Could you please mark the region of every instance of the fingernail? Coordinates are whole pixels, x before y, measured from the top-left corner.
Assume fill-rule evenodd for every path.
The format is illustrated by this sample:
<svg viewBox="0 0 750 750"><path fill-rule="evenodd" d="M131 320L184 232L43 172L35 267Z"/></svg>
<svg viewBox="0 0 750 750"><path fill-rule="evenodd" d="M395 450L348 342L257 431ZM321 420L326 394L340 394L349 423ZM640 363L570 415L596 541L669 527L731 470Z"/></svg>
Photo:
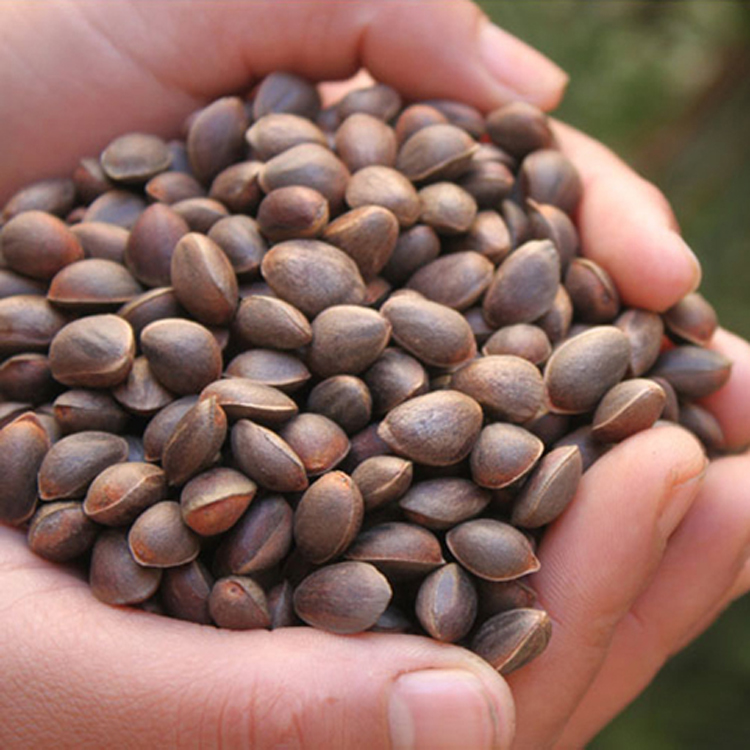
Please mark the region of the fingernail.
<svg viewBox="0 0 750 750"><path fill-rule="evenodd" d="M477 750L497 747L497 721L492 702L479 679L468 671L435 669L409 673L398 678L393 686L389 706L389 720L392 746L393 750L452 750L456 748L470 748Z"/></svg>
<svg viewBox="0 0 750 750"><path fill-rule="evenodd" d="M705 476L709 463L708 459L704 459L703 467L698 473L687 479L673 485L668 492L666 499L660 511L657 523L659 532L666 541L682 520L698 492Z"/></svg>
<svg viewBox="0 0 750 750"><path fill-rule="evenodd" d="M479 39L479 51L484 64L492 76L516 98L521 98L546 109L552 108L558 104L566 88L569 78L565 72L541 53L490 22L485 22L481 29Z"/></svg>

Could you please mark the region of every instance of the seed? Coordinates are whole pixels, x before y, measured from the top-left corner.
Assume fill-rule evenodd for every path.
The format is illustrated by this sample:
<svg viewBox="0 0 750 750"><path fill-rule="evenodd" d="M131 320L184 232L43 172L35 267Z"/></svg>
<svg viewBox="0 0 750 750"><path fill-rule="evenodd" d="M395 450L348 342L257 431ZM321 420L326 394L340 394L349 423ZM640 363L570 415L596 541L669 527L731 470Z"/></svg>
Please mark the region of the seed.
<svg viewBox="0 0 750 750"><path fill-rule="evenodd" d="M530 432L516 425L500 423L485 426L471 451L471 471L473 480L480 486L495 489L507 486L529 473L544 452L544 443Z"/></svg>
<svg viewBox="0 0 750 750"><path fill-rule="evenodd" d="M150 134L130 133L119 137L112 141L103 151L100 158L101 165L106 175L114 181L126 183L144 183L155 175L168 169L171 163L171 155L166 144L162 139Z"/></svg>
<svg viewBox="0 0 750 750"><path fill-rule="evenodd" d="M308 411L323 415L337 424L349 435L357 432L366 427L370 420L372 412L372 400L369 390L363 381L352 375L337 375L324 379L312 389L308 398L306 407Z"/></svg>
<svg viewBox="0 0 750 750"><path fill-rule="evenodd" d="M92 548L99 529L83 512L81 502L68 501L46 504L37 511L31 520L27 536L29 547L37 555L53 562L66 562L81 556Z"/></svg>
<svg viewBox="0 0 750 750"><path fill-rule="evenodd" d="M417 270L438 257L441 249L440 241L433 228L423 225L418 225L402 231L387 263L383 270L383 274L392 284L402 284Z"/></svg>
<svg viewBox="0 0 750 750"><path fill-rule="evenodd" d="M248 216L234 215L221 219L211 226L207 236L220 247L229 260L236 274L251 277L257 277L260 272L260 264L267 249L266 239L261 235L256 221Z"/></svg>
<svg viewBox="0 0 750 750"><path fill-rule="evenodd" d="M228 210L222 203L210 198L193 198L175 202L170 208L185 221L190 231L206 235L216 223L229 216Z"/></svg>
<svg viewBox="0 0 750 750"><path fill-rule="evenodd" d="M552 349L550 342L545 332L540 327L530 324L521 323L501 328L490 336L483 347L482 352L485 356L494 355L511 355L525 359L535 365L542 365L550 356Z"/></svg>
<svg viewBox="0 0 750 750"><path fill-rule="evenodd" d="M679 423L684 427L694 433L703 444L707 451L714 451L721 450L725 445L725 437L720 423L712 413L696 404L682 404L679 408Z"/></svg>
<svg viewBox="0 0 750 750"><path fill-rule="evenodd" d="M257 216L259 228L268 239L276 242L286 240L319 237L328 222L329 216L328 202L324 196L316 190L300 185L291 185L273 190L261 201Z"/></svg>
<svg viewBox="0 0 750 750"><path fill-rule="evenodd" d="M546 334L551 343L555 344L568 336L571 327L573 315L573 307L569 296L564 286L559 285L553 303L549 310L535 322Z"/></svg>
<svg viewBox="0 0 750 750"><path fill-rule="evenodd" d="M470 480L456 477L443 477L419 482L413 485L400 500L399 505L409 520L432 530L446 530L462 522L479 515L487 506L492 498L490 492L478 486Z"/></svg>
<svg viewBox="0 0 750 750"><path fill-rule="evenodd" d="M155 415L148 424L143 435L143 439L145 460L152 461L161 461L164 446L172 435L176 426L182 418L198 400L197 396L192 395L178 399L166 406Z"/></svg>
<svg viewBox="0 0 750 750"><path fill-rule="evenodd" d="M570 160L560 152L552 149L541 149L529 154L522 162L519 175L524 196L532 199L538 203L555 205L570 215L579 203L582 191L582 185L580 176Z"/></svg>
<svg viewBox="0 0 750 750"><path fill-rule="evenodd" d="M488 134L493 142L518 158L522 158L532 151L554 147L554 138L546 115L534 105L519 101L504 105L488 114L486 120Z"/></svg>
<svg viewBox="0 0 750 750"><path fill-rule="evenodd" d="M390 454L390 449L383 439L377 434L381 423L373 423L352 437L350 441L350 450L346 457L340 466L342 469L351 473L358 465L367 459L376 456Z"/></svg>
<svg viewBox="0 0 750 750"><path fill-rule="evenodd" d="M236 214L251 213L255 212L262 197L262 193L258 179L263 166L262 162L256 161L244 161L227 167L216 175L211 184L208 197L221 204L229 211Z"/></svg>
<svg viewBox="0 0 750 750"><path fill-rule="evenodd" d="M349 440L341 428L334 422L319 414L304 413L298 415L285 424L279 434L299 458L309 476L316 476L331 470L342 461L349 449Z"/></svg>
<svg viewBox="0 0 750 750"><path fill-rule="evenodd" d="M342 98L338 105L339 116L344 120L354 113L365 113L385 121L389 121L393 119L401 108L401 98L398 92L391 87L384 84L376 84L351 91Z"/></svg>
<svg viewBox="0 0 750 750"><path fill-rule="evenodd" d="M53 397L57 390L57 386L52 377L48 358L40 354L29 353L17 355L10 357L0 364L0 396L7 401L24 401L36 403L43 402Z"/></svg>
<svg viewBox="0 0 750 750"><path fill-rule="evenodd" d="M470 630L476 617L477 609L477 592L468 575L456 563L450 563L429 574L422 583L417 594L415 610L420 623L431 636L437 640L448 643L454 643L462 639Z"/></svg>
<svg viewBox="0 0 750 750"><path fill-rule="evenodd" d="M659 357L650 375L662 377L669 382L681 397L692 399L703 398L720 389L728 380L731 370L731 362L725 357L717 352L690 345L685 345L663 352Z"/></svg>
<svg viewBox="0 0 750 750"><path fill-rule="evenodd" d="M452 124L466 131L468 134L477 139L481 138L485 133L485 120L481 112L476 108L459 101L448 99L433 99L423 102L432 106L442 113L448 120Z"/></svg>
<svg viewBox="0 0 750 750"><path fill-rule="evenodd" d="M83 222L101 222L115 225L129 230L135 225L139 217L146 210L146 202L136 194L123 190L112 189L103 193L90 204L83 217Z"/></svg>
<svg viewBox="0 0 750 750"><path fill-rule="evenodd" d="M391 211L402 228L410 227L418 220L421 210L421 205L418 193L410 181L400 172L390 167L375 165L362 168L350 177L345 190L345 199L350 208L356 208L371 205L381 206Z"/></svg>
<svg viewBox="0 0 750 750"><path fill-rule="evenodd" d="M394 131L381 120L366 113L356 112L346 118L336 131L335 142L336 152L352 173L366 166L377 165L392 166L396 157L396 139Z"/></svg>
<svg viewBox="0 0 750 750"><path fill-rule="evenodd" d="M203 187L192 175L181 172L171 171L160 173L149 179L144 188L145 194L154 201L169 205L185 199L205 196L205 191Z"/></svg>
<svg viewBox="0 0 750 750"><path fill-rule="evenodd" d="M212 577L204 565L200 561L196 560L185 565L167 569L164 573L159 591L160 599L167 613L179 619L202 624L211 624L211 619L208 607L208 599L214 582Z"/></svg>
<svg viewBox="0 0 750 750"><path fill-rule="evenodd" d="M564 436L553 444L554 449L565 447L575 446L579 451L581 455L583 472L585 471L611 448L611 446L603 443L594 437L591 425L583 425Z"/></svg>
<svg viewBox="0 0 750 750"><path fill-rule="evenodd" d="M537 600L536 594L532 588L518 579L510 581L489 581L482 579L475 579L478 593L479 613L480 619L484 620L502 612L517 609L534 607Z"/></svg>
<svg viewBox="0 0 750 750"><path fill-rule="evenodd" d="M418 360L397 348L386 348L365 374L365 380L372 396L374 412L377 415L382 415L409 399L427 392L429 388L429 382L427 372Z"/></svg>
<svg viewBox="0 0 750 750"><path fill-rule="evenodd" d="M270 626L272 630L285 627L292 627L301 624L294 610L293 595L293 589L288 580L284 580L269 591L267 595L268 605L271 617L271 624Z"/></svg>
<svg viewBox="0 0 750 750"><path fill-rule="evenodd" d="M594 412L592 432L595 438L607 443L618 442L642 430L649 429L661 415L666 401L666 395L660 385L649 379L631 379L616 385L605 394Z"/></svg>
<svg viewBox="0 0 750 750"><path fill-rule="evenodd" d="M245 137L252 150L254 157L266 161L291 148L302 143L316 143L322 146L327 146L326 137L320 128L312 122L304 117L287 112L275 112L266 114L256 121L247 131Z"/></svg>
<svg viewBox="0 0 750 750"><path fill-rule="evenodd" d="M320 97L315 87L308 81L294 74L279 71L275 71L266 76L256 92L253 102L253 116L256 121L270 113L289 113L296 114L309 119L315 119L320 109Z"/></svg>
<svg viewBox="0 0 750 750"><path fill-rule="evenodd" d="M4 356L32 351L46 351L53 338L68 323L68 318L49 304L45 297L24 294L0 299L0 355Z"/></svg>
<svg viewBox="0 0 750 750"><path fill-rule="evenodd" d="M448 122L447 118L436 108L425 104L420 103L410 105L404 108L397 118L395 125L395 132L398 143L402 144L411 136L419 130L430 125L439 124L444 124Z"/></svg>
<svg viewBox="0 0 750 750"><path fill-rule="evenodd" d="M141 565L148 567L166 568L185 564L195 559L201 550L198 538L183 522L178 502L162 501L143 511L134 522L128 534L128 543L134 559Z"/></svg>
<svg viewBox="0 0 750 750"><path fill-rule="evenodd" d="M306 366L296 357L290 353L276 351L269 349L252 349L237 355L228 365L226 369L226 375L251 380L264 385L277 388L285 392L292 393L304 385L310 378L310 373Z"/></svg>
<svg viewBox="0 0 750 750"><path fill-rule="evenodd" d="M365 511L370 512L398 499L407 491L411 483L413 474L413 466L412 462L393 456L374 456L360 463L352 473L352 479L360 490L364 503Z"/></svg>
<svg viewBox="0 0 750 750"><path fill-rule="evenodd" d="M61 217L65 216L74 206L76 195L76 187L71 179L65 178L53 178L35 182L21 189L8 199L0 215L0 224L9 222L12 218L24 212L33 210L42 211Z"/></svg>
<svg viewBox="0 0 750 750"><path fill-rule="evenodd" d="M696 291L687 295L675 305L664 313L663 319L668 330L680 340L700 346L708 345L718 325L716 312L707 300Z"/></svg>
<svg viewBox="0 0 750 750"><path fill-rule="evenodd" d="M37 295L44 296L47 288L46 283L28 278L9 270L5 268L0 268L0 299L3 299L19 295Z"/></svg>
<svg viewBox="0 0 750 750"><path fill-rule="evenodd" d="M407 177L414 182L430 180L449 180L460 176L466 169L477 146L473 138L463 130L451 124L434 124L421 128L405 141L399 151L395 166Z"/></svg>
<svg viewBox="0 0 750 750"><path fill-rule="evenodd" d="M261 587L250 578L239 576L232 576L215 581L208 600L209 613L214 622L220 627L238 630L244 630L270 627L271 620L266 597Z"/></svg>
<svg viewBox="0 0 750 750"><path fill-rule="evenodd" d="M423 187L419 192L419 197L421 204L420 222L432 227L440 234L451 235L460 234L469 230L477 216L477 205L473 197L466 191L454 183L440 182Z"/></svg>
<svg viewBox="0 0 750 750"><path fill-rule="evenodd" d="M624 332L630 343L630 359L628 369L628 373L635 377L639 377L649 370L657 360L661 347L664 330L664 324L661 316L653 312L636 309L630 309L621 314L615 321L614 325Z"/></svg>
<svg viewBox="0 0 750 750"><path fill-rule="evenodd" d="M472 196L480 209L496 209L510 194L513 188L515 180L513 174L505 163L500 161L481 158L481 154L488 144L481 144L479 149L475 151L467 168L458 180L458 184ZM503 238L510 242L510 235L506 228Z"/></svg>
<svg viewBox="0 0 750 750"><path fill-rule="evenodd" d="M613 281L607 271L593 261L583 258L574 258L569 264L565 278L565 285L578 318L582 322L599 324L612 322L619 312L620 302L618 294Z"/></svg>
<svg viewBox="0 0 750 750"><path fill-rule="evenodd" d="M527 202L531 235L536 239L550 239L559 253L562 268L565 272L569 265L579 252L580 242L577 230L574 223L567 214L556 206L540 204L530 199Z"/></svg>
<svg viewBox="0 0 750 750"><path fill-rule="evenodd" d="M214 397L226 414L229 420L249 419L261 424L273 426L283 423L297 414L298 408L295 402L279 390L247 378L237 377L229 378L215 381L207 386L201 393L200 399Z"/></svg>
<svg viewBox="0 0 750 750"><path fill-rule="evenodd" d="M72 263L59 271L52 280L48 292L49 301L60 307L87 311L104 310L124 304L144 291L127 269L120 264L109 260L91 258Z"/></svg>

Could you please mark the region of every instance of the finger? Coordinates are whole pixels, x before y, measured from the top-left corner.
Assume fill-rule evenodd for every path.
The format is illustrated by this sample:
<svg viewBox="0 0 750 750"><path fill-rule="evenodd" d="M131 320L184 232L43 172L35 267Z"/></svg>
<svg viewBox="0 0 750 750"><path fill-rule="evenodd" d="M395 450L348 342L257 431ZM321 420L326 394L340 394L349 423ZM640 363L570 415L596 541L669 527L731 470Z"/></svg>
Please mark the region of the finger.
<svg viewBox="0 0 750 750"><path fill-rule="evenodd" d="M238 632L181 622L130 609L109 607L94 600L86 584L53 566L34 560L20 533L0 528L0 608L3 612L2 684L0 688L0 747L40 747L63 743L72 747L180 747L265 748L286 747L379 750L385 747L448 750L461 746L476 748L510 748L513 730L513 704L507 685L491 667L469 652L419 637L370 634L353 637L336 636L309 628Z"/></svg>
<svg viewBox="0 0 750 750"><path fill-rule="evenodd" d="M678 233L677 224L667 201L657 188L639 176L603 145L568 126L556 122L555 130L563 150L577 166L584 184L583 196L578 211L578 222L584 254L603 266L613 277L624 303L630 306L658 311L666 310L699 285L701 276L700 267L696 257Z"/></svg>
<svg viewBox="0 0 750 750"><path fill-rule="evenodd" d="M750 540L750 490L747 479L750 468L750 457L744 456L721 459L712 464L707 473L701 492L686 517L671 538L658 572L649 586L618 626L606 661L565 731L561 745L567 747L581 747L648 685L667 659L686 645L712 622L726 604L727 593L732 589L747 559Z"/></svg>
<svg viewBox="0 0 750 750"><path fill-rule="evenodd" d="M435 3L364 0L342 3L335 0L291 0L282 3L148 2L113 0L106 2L0 3L0 88L4 93L0 138L0 156L7 182L6 191L43 170L57 174L74 166L74 155L97 153L114 135L136 128L170 135L192 109L218 95L247 90L253 82L274 69L296 72L317 80L346 78L365 66L379 80L394 85L409 98L454 97L487 110L512 98L526 99L546 108L557 105L567 81L566 75L544 56L491 24L476 5L466 0Z"/></svg>
<svg viewBox="0 0 750 750"><path fill-rule="evenodd" d="M689 508L698 490L706 462L698 442L683 429L672 426L640 433L611 450L585 474L575 500L544 537L539 551L542 568L533 583L543 607L549 612L553 622L552 640L544 654L527 668L508 678L517 704L517 744L520 749L546 747L555 740L604 661L617 625L643 590L659 564L669 535Z"/></svg>

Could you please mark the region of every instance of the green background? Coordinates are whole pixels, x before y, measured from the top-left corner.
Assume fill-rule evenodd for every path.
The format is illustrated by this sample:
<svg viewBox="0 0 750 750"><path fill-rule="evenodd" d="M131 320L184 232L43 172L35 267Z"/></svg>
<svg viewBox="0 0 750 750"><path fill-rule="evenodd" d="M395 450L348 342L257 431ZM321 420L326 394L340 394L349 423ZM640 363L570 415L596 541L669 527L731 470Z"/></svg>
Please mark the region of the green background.
<svg viewBox="0 0 750 750"><path fill-rule="evenodd" d="M600 0L519 0L480 2L493 20L551 57L571 75L567 96L555 115L605 142L642 174L659 186L671 201L685 237L704 265L703 293L714 305L724 326L750 338L750 144L750 2L723 0ZM589 746L595 750L731 750L750 747L750 600L746 598L732 606L706 634L667 664L654 683Z"/></svg>

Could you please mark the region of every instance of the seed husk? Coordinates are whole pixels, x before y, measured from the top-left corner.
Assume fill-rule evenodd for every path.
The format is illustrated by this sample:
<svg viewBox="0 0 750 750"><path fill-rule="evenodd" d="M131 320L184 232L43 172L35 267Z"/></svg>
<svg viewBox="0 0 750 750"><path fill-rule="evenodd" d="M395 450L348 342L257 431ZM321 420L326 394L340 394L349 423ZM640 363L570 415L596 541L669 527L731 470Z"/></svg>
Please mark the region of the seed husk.
<svg viewBox="0 0 750 750"><path fill-rule="evenodd" d="M487 132L492 142L519 159L534 151L553 147L555 140L546 115L534 105L521 101L512 102L490 112L486 117Z"/></svg>
<svg viewBox="0 0 750 750"><path fill-rule="evenodd" d="M703 398L720 389L728 380L731 370L731 362L718 352L691 345L686 345L662 352L649 375L662 377L670 383L680 397L690 399Z"/></svg>
<svg viewBox="0 0 750 750"><path fill-rule="evenodd" d="M482 579L475 579L478 593L479 605L479 617L483 620L488 619L499 613L522 608L533 608L537 601L536 594L532 588L520 579L509 581L489 581Z"/></svg>
<svg viewBox="0 0 750 750"><path fill-rule="evenodd" d="M124 304L144 291L127 269L117 262L94 258L90 258L71 263L59 271L51 281L47 296L50 302L62 308L72 308L81 311L104 311Z"/></svg>
<svg viewBox="0 0 750 750"><path fill-rule="evenodd" d="M271 627L271 618L265 594L260 586L252 578L240 576L232 576L216 580L211 590L208 601L209 612L215 624L221 627L236 630L245 630Z"/></svg>
<svg viewBox="0 0 750 750"><path fill-rule="evenodd" d="M415 609L418 619L429 635L441 642L454 643L461 640L470 631L476 617L477 609L477 592L469 576L455 563L449 563L429 574L422 583L417 594Z"/></svg>
<svg viewBox="0 0 750 750"><path fill-rule="evenodd" d="M167 613L179 619L206 625L212 623L208 607L208 600L214 581L210 573L200 561L196 560L185 565L166 569L163 575L159 591L160 599Z"/></svg>
<svg viewBox="0 0 750 750"><path fill-rule="evenodd" d="M511 355L519 357L539 366L546 362L552 351L552 346L544 330L537 326L531 324L519 323L499 329L488 338L481 352L486 356L495 355Z"/></svg>
<svg viewBox="0 0 750 750"><path fill-rule="evenodd" d="M472 225L477 215L477 204L472 195L456 184L448 182L440 182L426 186L419 191L419 197L421 205L420 222L433 228L438 234L449 235L461 234L468 231Z"/></svg>
<svg viewBox="0 0 750 750"><path fill-rule="evenodd" d="M42 296L24 294L0 299L0 355L4 356L33 351L46 351L54 337L68 322L67 316L57 310Z"/></svg>
<svg viewBox="0 0 750 750"><path fill-rule="evenodd" d="M666 401L666 395L660 385L652 380L638 378L625 381L616 385L605 394L597 407L593 417L592 432L596 438L606 443L618 442L640 431L650 428L661 415Z"/></svg>
<svg viewBox="0 0 750 750"><path fill-rule="evenodd" d="M426 370L418 360L398 348L386 348L365 374L365 380L372 396L374 414L382 415L409 399L427 392L429 387L429 380Z"/></svg>
<svg viewBox="0 0 750 750"><path fill-rule="evenodd" d="M149 422L143 434L144 456L146 461L155 462L161 461L164 447L171 436L180 420L198 400L197 396L193 395L177 399L159 411Z"/></svg>
<svg viewBox="0 0 750 750"><path fill-rule="evenodd" d="M469 480L457 477L442 477L422 481L413 485L399 501L399 505L407 519L431 530L446 530L462 522L479 515L490 503L492 493Z"/></svg>
<svg viewBox="0 0 750 750"><path fill-rule="evenodd" d="M205 197L205 188L191 175L183 172L167 171L156 175L147 182L143 189L146 195L154 201L169 205L188 198Z"/></svg>
<svg viewBox="0 0 750 750"><path fill-rule="evenodd" d="M136 194L126 190L111 189L97 197L89 206L83 217L82 222L99 222L111 224L130 230L147 207L146 202Z"/></svg>
<svg viewBox="0 0 750 750"><path fill-rule="evenodd" d="M570 215L578 205L582 192L582 184L580 176L570 160L560 152L552 149L540 149L525 157L521 165L519 176L524 196L532 199L538 203L555 205Z"/></svg>
<svg viewBox="0 0 750 750"><path fill-rule="evenodd" d="M54 396L58 388L52 377L48 358L41 354L29 353L20 354L10 357L0 364L0 397L6 401L15 401L39 403L49 400Z"/></svg>
<svg viewBox="0 0 750 750"><path fill-rule="evenodd" d="M387 85L379 83L367 87L353 90L346 94L337 105L339 116L344 120L355 113L365 113L378 118L386 122L392 120L401 108L401 97L395 89Z"/></svg>
<svg viewBox="0 0 750 750"><path fill-rule="evenodd" d="M495 489L506 487L529 473L544 452L544 443L529 431L517 425L501 423L494 423L483 428L471 452L471 471L473 480L480 486Z"/></svg>
<svg viewBox="0 0 750 750"><path fill-rule="evenodd" d="M430 125L440 124L444 124L448 122L447 118L436 108L426 104L418 103L405 107L399 115L394 126L396 137L399 145L403 144L407 139L419 130Z"/></svg>
<svg viewBox="0 0 750 750"><path fill-rule="evenodd" d="M372 400L369 389L360 378L350 375L335 375L319 382L311 391L306 406L308 411L323 415L337 424L349 435L353 434L366 427L370 420L372 413Z"/></svg>
<svg viewBox="0 0 750 750"><path fill-rule="evenodd" d="M560 256L562 271L566 271L571 261L577 256L580 246L580 239L575 225L568 215L556 206L539 204L530 199L526 201L531 234L534 239L550 239L554 244Z"/></svg>
<svg viewBox="0 0 750 750"><path fill-rule="evenodd" d="M573 446L577 447L581 455L583 471L585 471L589 468L602 456L611 448L611 445L603 443L594 437L591 425L583 425L564 436L553 444L553 448L556 449L567 446Z"/></svg>
<svg viewBox="0 0 750 750"><path fill-rule="evenodd" d="M374 456L361 462L354 470L351 476L359 489L363 498L365 511L370 512L386 505L402 497L407 491L411 483L413 475L413 462L394 456Z"/></svg>
<svg viewBox="0 0 750 750"><path fill-rule="evenodd" d="M229 211L236 214L249 214L255 212L262 197L262 193L258 180L259 175L263 165L258 161L246 161L231 165L222 170L212 181L208 197L224 206Z"/></svg>

